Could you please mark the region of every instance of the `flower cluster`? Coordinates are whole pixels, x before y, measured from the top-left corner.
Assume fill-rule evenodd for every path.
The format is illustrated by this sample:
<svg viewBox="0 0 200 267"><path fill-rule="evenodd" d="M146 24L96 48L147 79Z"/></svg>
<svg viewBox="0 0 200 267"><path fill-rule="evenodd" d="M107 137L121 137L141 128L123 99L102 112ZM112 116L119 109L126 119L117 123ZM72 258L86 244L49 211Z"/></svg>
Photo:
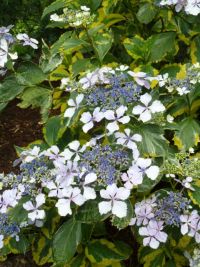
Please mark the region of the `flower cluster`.
<svg viewBox="0 0 200 267"><path fill-rule="evenodd" d="M55 13L50 16L50 20L53 21L57 22L61 22L69 24L69 26L74 27L85 26L93 21L95 17L95 15L91 14L90 10L91 9L86 6L81 6L79 12L77 12L77 10L66 8L63 9L63 14L61 15L59 15Z"/></svg>
<svg viewBox="0 0 200 267"><path fill-rule="evenodd" d="M167 234L163 230L168 227L179 227L181 232L183 235L187 234L192 237L195 237L195 240L198 244L200 241L199 237L200 223L199 224L200 217L195 209L190 213L191 206L190 205L190 201L180 193L171 191L164 194L158 194L148 199L142 201L135 204L135 217L131 219L130 225L136 225L139 229L139 235L144 236L143 243L144 246L149 246L154 249L158 248L160 243L165 243L167 240Z"/></svg>
<svg viewBox="0 0 200 267"><path fill-rule="evenodd" d="M188 14L196 16L200 13L200 1L198 0L162 0L159 4L162 6L168 6L175 5L175 8L176 12L181 12L179 11L183 10Z"/></svg>
<svg viewBox="0 0 200 267"><path fill-rule="evenodd" d="M129 165L129 156L128 152L122 149L113 150L111 146L105 145L107 146L102 146L98 145L94 147L89 151L84 152L82 156L80 161L81 167L85 169L89 172L95 172L98 178L97 180L99 184L110 184L115 183L120 179L122 172L122 170L127 169Z"/></svg>
<svg viewBox="0 0 200 267"><path fill-rule="evenodd" d="M164 86L170 93L175 92L176 92L180 95L185 95L189 93L195 88L196 84L200 82L200 64L198 63L195 64L187 67L186 72L186 77L181 79L173 78L169 78L167 72L166 74L157 76L156 80L157 79L159 83L159 86L162 87Z"/></svg>

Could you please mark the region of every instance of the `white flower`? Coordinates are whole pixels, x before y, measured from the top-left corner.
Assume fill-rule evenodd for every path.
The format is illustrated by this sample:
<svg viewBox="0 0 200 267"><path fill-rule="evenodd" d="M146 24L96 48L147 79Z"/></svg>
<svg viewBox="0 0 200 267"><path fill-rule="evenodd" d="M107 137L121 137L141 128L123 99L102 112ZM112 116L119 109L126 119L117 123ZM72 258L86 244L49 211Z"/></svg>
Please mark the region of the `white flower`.
<svg viewBox="0 0 200 267"><path fill-rule="evenodd" d="M20 34L22 33L18 34L17 34L16 38L21 41L23 41L23 46L30 46L34 49L38 49L38 41L36 39L32 38L31 38L25 33Z"/></svg>
<svg viewBox="0 0 200 267"><path fill-rule="evenodd" d="M148 227L143 227L139 228L139 234L142 236L146 236L143 240L143 245L146 246L148 245L149 246L154 249L157 249L159 246L160 242L164 243L167 241L167 237L168 237L166 233L162 231L163 229L163 223L165 222L160 221L156 222L158 221L151 220L147 226Z"/></svg>
<svg viewBox="0 0 200 267"><path fill-rule="evenodd" d="M89 10L91 9L86 6L82 6L79 8L83 11L87 11L85 12L91 11Z"/></svg>
<svg viewBox="0 0 200 267"><path fill-rule="evenodd" d="M174 119L174 117L172 117L169 113L166 118L168 123L173 123Z"/></svg>
<svg viewBox="0 0 200 267"><path fill-rule="evenodd" d="M151 120L152 116L151 114L153 114L157 112L162 112L166 109L165 108L162 103L158 100L153 101L151 105L149 105L152 100L152 98L150 94L146 93L140 97L140 100L143 105L138 105L133 108L132 113L135 115L140 115L139 118L141 120L144 122Z"/></svg>
<svg viewBox="0 0 200 267"><path fill-rule="evenodd" d="M104 117L104 113L100 111L100 109L99 107L95 108L95 111L94 109L92 116L90 112L84 112L81 117L80 119L84 124L84 126L82 128L85 133L86 133L91 129L94 127L94 122L100 122Z"/></svg>
<svg viewBox="0 0 200 267"><path fill-rule="evenodd" d="M80 104L83 100L84 96L83 94L78 94L80 95L77 95L75 100L71 99L68 100L68 104L69 108L67 108L64 114L64 117L67 117L72 118L75 113L78 109L80 105Z"/></svg>
<svg viewBox="0 0 200 267"><path fill-rule="evenodd" d="M20 155L20 156L25 163L27 163L33 161L33 160L38 158L44 153L40 153L40 147L36 146L34 146L33 149L27 150L28 151L23 151Z"/></svg>
<svg viewBox="0 0 200 267"><path fill-rule="evenodd" d="M142 140L142 136L138 134L135 134L131 136L131 130L127 128L127 129L124 130L124 133L118 132L115 133L115 137L117 138L117 144L119 144L127 147L133 150L138 148L137 147L137 146L135 142L141 142Z"/></svg>
<svg viewBox="0 0 200 267"><path fill-rule="evenodd" d="M0 195L0 213L5 213L7 212L7 208L10 207L15 207L18 203L17 198L18 200L17 189L9 189L11 190L7 190L3 191L2 195Z"/></svg>
<svg viewBox="0 0 200 267"><path fill-rule="evenodd" d="M58 153L60 152L59 148L55 145L51 146L48 150L44 152L44 155L48 157L49 159L53 161L54 165L61 163L65 164L64 163L66 162L66 158L64 154L62 153Z"/></svg>
<svg viewBox="0 0 200 267"><path fill-rule="evenodd" d="M64 189L63 185L60 184L52 181L50 181L46 183L45 186L47 188L50 190L48 194L49 197L53 197L62 198L63 196L62 190Z"/></svg>
<svg viewBox="0 0 200 267"><path fill-rule="evenodd" d="M93 188L89 186L87 186L97 180L97 175L94 173L90 173L85 176L85 180L83 184L83 195L86 200L93 199L97 198L96 197L96 193L94 189L95 188Z"/></svg>
<svg viewBox="0 0 200 267"><path fill-rule="evenodd" d="M70 79L68 78L63 78L62 77L61 82L60 88L63 89L69 84ZM68 87L67 86L66 91L70 91L70 89L72 88Z"/></svg>
<svg viewBox="0 0 200 267"><path fill-rule="evenodd" d="M103 201L98 204L100 214L106 214L109 212L113 212L111 213L117 216L117 217L122 218L126 216L127 214L127 204L123 201L129 198L130 192L130 190L126 189L123 187L117 187L116 184L111 184L113 185L108 185L106 189L107 190L103 189L100 192L101 197L106 199L109 201Z"/></svg>
<svg viewBox="0 0 200 267"><path fill-rule="evenodd" d="M119 71L123 72L129 69L129 66L123 65L121 65L117 68L115 69L118 71Z"/></svg>
<svg viewBox="0 0 200 267"><path fill-rule="evenodd" d="M6 40L4 39L0 39L0 67L2 67L2 69L5 65L8 59L8 44Z"/></svg>
<svg viewBox="0 0 200 267"><path fill-rule="evenodd" d="M185 10L187 14L190 14L196 16L199 14L200 14L200 0L189 0L186 6L185 5Z"/></svg>
<svg viewBox="0 0 200 267"><path fill-rule="evenodd" d="M50 21L60 22L64 21L64 19L56 14L56 13L52 14L50 17Z"/></svg>
<svg viewBox="0 0 200 267"><path fill-rule="evenodd" d="M195 190L191 185L192 180L193 182L193 178L191 177L186 177L187 178L182 181L182 184L184 187L193 191L195 191Z"/></svg>
<svg viewBox="0 0 200 267"><path fill-rule="evenodd" d="M84 145L81 149L80 146L80 142L76 140L74 141L73 141L70 143L68 145L70 149L66 148L64 152L67 160L69 160L73 157L75 158L72 160L76 161L79 161L80 159L80 158L79 154L83 152L86 148Z"/></svg>
<svg viewBox="0 0 200 267"><path fill-rule="evenodd" d="M3 248L4 244L3 240L4 238L4 237L1 233L0 238L0 249Z"/></svg>
<svg viewBox="0 0 200 267"><path fill-rule="evenodd" d="M64 198L59 199L55 206L58 208L58 212L60 216L66 216L67 214L71 215L72 213L71 206L71 202L73 202L77 205L80 206L85 203L85 199L81 194L81 192L79 188L75 187L76 188L69 187L65 189L63 189L63 196Z"/></svg>
<svg viewBox="0 0 200 267"><path fill-rule="evenodd" d="M179 95L181 95L181 96L189 93L191 91L186 88L188 87L184 87L180 88L182 87L177 87L176 89Z"/></svg>
<svg viewBox="0 0 200 267"><path fill-rule="evenodd" d="M124 116L124 114L127 110L127 107L123 106L120 106L115 112L111 110L109 110L105 111L104 115L107 120L111 121L113 122L108 123L106 127L110 133L114 133L115 131L119 130L119 126L118 124L119 122L125 124L129 122L130 121L130 117L128 116Z"/></svg>
<svg viewBox="0 0 200 267"><path fill-rule="evenodd" d="M35 197L35 203L36 201L35 206L32 201L29 201L23 204L23 208L28 211L29 211L28 216L29 219L33 222L37 221L35 220L40 220L44 219L45 215L45 211L40 209L40 208L45 202L45 195L41 193Z"/></svg>
<svg viewBox="0 0 200 267"><path fill-rule="evenodd" d="M148 78L146 73L142 72L136 72L128 71L128 74L133 77L137 84L141 86L143 86L148 89L150 88L150 84L148 80L147 80Z"/></svg>
<svg viewBox="0 0 200 267"><path fill-rule="evenodd" d="M170 74L166 73L162 75L158 75L157 77L153 78L158 81L160 87L166 86L165 85L169 80L169 75Z"/></svg>
<svg viewBox="0 0 200 267"><path fill-rule="evenodd" d="M138 158L134 164L132 165L131 169L132 175L136 176L134 177L135 181L139 182L140 180L142 183L143 176L145 175L152 180L154 180L158 177L159 173L159 167L157 166L151 166L152 162L152 160L150 159Z"/></svg>

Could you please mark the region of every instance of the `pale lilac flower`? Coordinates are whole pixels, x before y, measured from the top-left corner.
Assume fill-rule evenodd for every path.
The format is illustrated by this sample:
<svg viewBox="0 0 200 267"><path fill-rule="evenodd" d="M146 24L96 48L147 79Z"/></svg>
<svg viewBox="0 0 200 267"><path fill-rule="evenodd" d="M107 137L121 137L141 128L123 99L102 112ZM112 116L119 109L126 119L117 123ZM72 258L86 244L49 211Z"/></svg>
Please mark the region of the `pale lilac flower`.
<svg viewBox="0 0 200 267"><path fill-rule="evenodd" d="M16 38L21 41L23 42L23 46L30 46L34 49L38 49L38 41L36 39L32 38L31 38L25 33L19 33L21 34L17 34Z"/></svg>
<svg viewBox="0 0 200 267"><path fill-rule="evenodd" d="M195 229L196 229L196 226L199 220L200 220L200 216L198 214L197 210L194 210L190 213L192 214L188 214L182 215L180 216L181 228L181 233L184 235L190 232L192 228Z"/></svg>
<svg viewBox="0 0 200 267"><path fill-rule="evenodd" d="M111 110L109 110L105 111L104 115L106 120L113 121L109 123L108 123L106 127L108 129L109 133L113 133L118 130L119 130L119 126L118 123L126 124L130 121L130 117L128 116L124 116L125 112L127 111L127 107L123 106L120 106L115 112Z"/></svg>
<svg viewBox="0 0 200 267"><path fill-rule="evenodd" d="M149 246L154 249L157 249L161 243L159 242L164 243L167 241L167 237L168 237L166 233L162 231L163 229L163 221L158 221L158 222L154 220L150 220L148 225L146 226L148 227L143 227L139 228L139 233L141 236L145 236L145 238L143 240L143 245L145 246Z"/></svg>
<svg viewBox="0 0 200 267"><path fill-rule="evenodd" d="M79 153L80 154L85 151L86 147L85 146L81 147L80 144L81 143L77 140L75 140L68 144L68 147L71 149L66 148L65 151L65 155L67 160L70 160L73 156L73 160L75 161L79 161L80 159Z"/></svg>
<svg viewBox="0 0 200 267"><path fill-rule="evenodd" d="M100 214L106 214L109 212L113 212L111 213L117 216L117 217L122 218L126 216L127 214L127 204L123 201L129 198L130 192L131 191L123 187L117 187L116 184L111 184L113 185L108 185L106 189L104 189L100 190L100 194L102 198L109 200L107 201L103 201L98 204Z"/></svg>
<svg viewBox="0 0 200 267"><path fill-rule="evenodd" d="M32 201L29 201L23 204L23 208L28 211L29 211L28 216L28 217L33 223L37 221L37 220L41 220L44 219L45 215L45 211L41 209L40 210L41 206L45 203L45 195L41 193L40 194L36 196L35 200L35 204L34 205Z"/></svg>
<svg viewBox="0 0 200 267"><path fill-rule="evenodd" d="M135 168L131 166L128 170L127 173L123 173L121 177L123 181L124 183L125 181L124 187L131 190L134 186L136 186L140 184L142 184L143 180L143 176L141 175L136 175Z"/></svg>
<svg viewBox="0 0 200 267"><path fill-rule="evenodd" d="M138 134L131 135L131 130L127 128L127 129L124 130L124 133L118 132L115 133L115 137L117 138L117 144L119 144L123 146L125 146L133 150L137 149L137 146L135 142L141 142L142 140L142 136Z"/></svg>
<svg viewBox="0 0 200 267"><path fill-rule="evenodd" d="M80 95L77 95L75 100L71 99L68 100L68 106L69 106L66 110L64 114L64 117L72 118L75 113L78 109L80 105L80 104L83 100L84 99L84 95L82 94L78 94Z"/></svg>
<svg viewBox="0 0 200 267"><path fill-rule="evenodd" d="M155 215L153 211L154 207L157 205L156 202L156 197L152 197L154 198L147 199L142 201L135 204L135 213L136 217L134 218L132 218L132 225L136 223L137 226L143 225L147 225L151 219L153 219Z"/></svg>
<svg viewBox="0 0 200 267"><path fill-rule="evenodd" d="M75 187L76 188L69 187L65 189L63 189L63 198L59 199L55 206L58 208L58 212L60 216L65 216L69 214L70 216L72 213L71 206L71 202L73 202L77 205L80 206L85 203L85 199L82 194L81 196L81 191L79 188Z"/></svg>
<svg viewBox="0 0 200 267"><path fill-rule="evenodd" d="M104 117L104 113L100 111L100 109L99 107L95 108L95 111L94 109L92 116L90 112L84 112L81 117L80 119L84 124L84 126L82 128L85 133L86 133L91 129L94 127L94 122L100 122Z"/></svg>
<svg viewBox="0 0 200 267"><path fill-rule="evenodd" d="M100 69L98 69L92 72L87 74L85 77L81 78L79 82L81 83L83 89L86 89L91 87L95 85L96 84L108 84L110 80L104 75L113 69L109 68L110 67L104 67Z"/></svg>
<svg viewBox="0 0 200 267"><path fill-rule="evenodd" d="M148 89L150 88L150 84L148 80L147 74L143 72L138 72L128 71L128 74L133 77L137 84L141 86L143 86Z"/></svg>
<svg viewBox="0 0 200 267"><path fill-rule="evenodd" d="M135 115L140 115L139 118L141 120L144 122L151 120L152 116L152 114L159 112L163 112L165 109L164 105L158 100L153 101L150 105L150 103L152 100L152 98L150 94L146 93L140 97L140 100L143 105L138 105L133 108L132 113Z"/></svg>
<svg viewBox="0 0 200 267"><path fill-rule="evenodd" d="M55 173L56 175L56 182L60 184L64 187L67 187L74 183L74 179L78 174L79 170L78 169L77 162L67 161L67 163L66 165L62 164L58 164L56 167Z"/></svg>

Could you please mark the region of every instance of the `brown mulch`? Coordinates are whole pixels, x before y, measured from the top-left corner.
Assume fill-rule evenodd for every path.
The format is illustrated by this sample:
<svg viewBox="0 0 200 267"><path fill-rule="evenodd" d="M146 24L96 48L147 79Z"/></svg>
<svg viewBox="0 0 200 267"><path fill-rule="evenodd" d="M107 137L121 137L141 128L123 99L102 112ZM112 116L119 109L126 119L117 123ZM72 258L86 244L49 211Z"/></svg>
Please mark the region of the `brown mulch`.
<svg viewBox="0 0 200 267"><path fill-rule="evenodd" d="M0 172L8 173L14 170L13 166L13 162L17 157L14 145L22 147L27 145L32 142L38 139L42 139L42 130L41 132L42 125L38 122L40 122L40 115L38 110L34 109L22 109L17 106L17 101L15 100L10 103L0 115Z"/></svg>

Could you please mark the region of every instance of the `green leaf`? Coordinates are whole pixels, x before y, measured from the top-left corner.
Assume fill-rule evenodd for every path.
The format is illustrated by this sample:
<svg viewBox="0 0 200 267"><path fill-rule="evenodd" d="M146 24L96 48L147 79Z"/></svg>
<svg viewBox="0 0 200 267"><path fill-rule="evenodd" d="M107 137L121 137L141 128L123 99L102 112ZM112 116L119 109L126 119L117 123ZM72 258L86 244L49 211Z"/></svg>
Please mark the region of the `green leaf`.
<svg viewBox="0 0 200 267"><path fill-rule="evenodd" d="M86 259L84 254L79 254L81 255L78 255L71 260L73 261L70 261L69 265L65 266L68 267L84 267L88 266L86 264Z"/></svg>
<svg viewBox="0 0 200 267"><path fill-rule="evenodd" d="M0 103L0 113L8 104L8 102L2 102L4 103Z"/></svg>
<svg viewBox="0 0 200 267"><path fill-rule="evenodd" d="M121 249L119 246L119 243L116 245L113 243L107 240L103 239L99 239L97 240L92 240L88 245L85 250L85 254L91 263L97 263L103 265L105 265L113 261L118 261L125 260L129 257L131 253L131 248L122 250ZM121 246L125 245L126 246L122 241L120 245Z"/></svg>
<svg viewBox="0 0 200 267"><path fill-rule="evenodd" d="M45 122L48 116L48 113L52 103L52 91L48 89L41 87L31 87L27 89L26 89L20 98L21 98L22 102L18 104L19 107L24 108L31 106L34 108L39 107L41 110L42 118Z"/></svg>
<svg viewBox="0 0 200 267"><path fill-rule="evenodd" d="M149 4L151 3L147 3L143 5L142 5L136 15L138 20L139 20L139 22L146 24L150 23L153 20L157 13L157 9L156 9L155 5Z"/></svg>
<svg viewBox="0 0 200 267"><path fill-rule="evenodd" d="M52 46L50 50L51 55L55 55L55 54L59 53L59 50L62 46L65 41L70 38L72 33L70 32L66 32L62 34L59 38Z"/></svg>
<svg viewBox="0 0 200 267"><path fill-rule="evenodd" d="M99 212L98 205L99 201L96 199L88 201L82 206L78 209L76 216L76 220L77 220L83 223L93 223L101 221L106 219L109 215L101 215Z"/></svg>
<svg viewBox="0 0 200 267"><path fill-rule="evenodd" d="M87 244L89 241L91 237L92 233L94 229L94 224L81 223L83 224L81 224L82 236L82 242L83 244Z"/></svg>
<svg viewBox="0 0 200 267"><path fill-rule="evenodd" d="M107 26L105 27L109 27L121 21L125 20L125 17L123 15L119 14L109 14L105 16L102 20L102 22Z"/></svg>
<svg viewBox="0 0 200 267"><path fill-rule="evenodd" d="M33 258L37 265L43 265L50 262L53 262L52 255L52 240L45 237L46 236L40 235L38 236L36 235L33 241L32 248L32 252Z"/></svg>
<svg viewBox="0 0 200 267"><path fill-rule="evenodd" d="M7 103L5 102L8 102L12 100L21 93L22 93L25 87L23 85L19 85L15 77L9 77L7 80L6 78L4 82L0 84L0 110L4 108L5 107Z"/></svg>
<svg viewBox="0 0 200 267"><path fill-rule="evenodd" d="M24 196L24 197L20 199L18 203L14 208L9 210L8 215L9 213L9 217L11 221L11 222L15 223L20 224L25 221L27 220L27 211L23 208L23 204L29 200L31 198L27 196Z"/></svg>
<svg viewBox="0 0 200 267"><path fill-rule="evenodd" d="M166 33L155 34L157 35L152 35L147 41L147 49L149 50L149 54L148 61L152 62L156 62L160 61L170 52L176 52L176 48L175 43L176 33L174 32L164 32Z"/></svg>
<svg viewBox="0 0 200 267"><path fill-rule="evenodd" d="M97 34L92 36L92 37L94 48L98 55L100 62L102 62L104 58L109 51L112 46L113 39L112 34L111 32L107 33L106 32L102 33L100 33L98 32Z"/></svg>
<svg viewBox="0 0 200 267"><path fill-rule="evenodd" d="M10 249L13 254L25 254L27 251L30 245L29 241L25 236L21 234L20 236L19 234L19 241L16 241L16 237L10 239L12 240L9 240L9 244L8 244Z"/></svg>
<svg viewBox="0 0 200 267"><path fill-rule="evenodd" d="M175 144L179 149L183 149L187 150L191 147L193 147L197 145L199 141L200 129L199 123L194 119L191 117L187 117L189 118L186 118L179 123L177 125L177 129L175 132L175 134L173 139Z"/></svg>
<svg viewBox="0 0 200 267"><path fill-rule="evenodd" d="M40 67L35 64L31 63L25 63L19 67L17 71L16 78L19 84L28 86L33 85L35 85L41 83L45 80L46 80L47 76L48 75L44 74Z"/></svg>
<svg viewBox="0 0 200 267"><path fill-rule="evenodd" d="M197 36L192 40L191 45L191 49L190 53L192 61L193 65L194 64L198 62L200 62L200 39L199 35Z"/></svg>
<svg viewBox="0 0 200 267"><path fill-rule="evenodd" d="M200 208L200 181L198 180L196 180L195 183L192 183L192 187L194 188L194 191L188 190L188 194L190 198L194 204L199 206Z"/></svg>
<svg viewBox="0 0 200 267"><path fill-rule="evenodd" d="M136 131L136 132L142 135L142 142L139 143L138 146L144 155L148 156L157 157L166 156L168 152L168 145L166 140L163 135L164 132L163 131L159 126L151 124L142 124L134 130Z"/></svg>
<svg viewBox="0 0 200 267"><path fill-rule="evenodd" d="M69 261L74 255L76 251L76 249L81 240L82 235L81 228L81 223L73 220L73 219L74 218L70 219L61 226L56 233L53 239L53 255L55 262L60 263L65 263Z"/></svg>
<svg viewBox="0 0 200 267"><path fill-rule="evenodd" d="M124 41L124 45L128 53L136 60L140 59L144 62L149 62L153 63L154 62L158 62L164 59L168 54L170 52L176 53L176 42L175 44L176 33L174 32L166 32L164 33L156 34L145 40L139 36L136 35L135 37L130 39L126 38Z"/></svg>
<svg viewBox="0 0 200 267"><path fill-rule="evenodd" d="M61 48L65 49L66 50L76 49L82 46L82 45L86 46L90 45L85 41L80 39L75 38L71 38L66 40L65 40L63 44L62 43Z"/></svg>
<svg viewBox="0 0 200 267"><path fill-rule="evenodd" d="M141 266L148 267L153 267L151 266L158 267L164 267L165 261L165 256L163 250L164 249L158 249L154 250L149 247L142 247L139 251L139 262L144 265Z"/></svg>
<svg viewBox="0 0 200 267"><path fill-rule="evenodd" d="M55 1L45 8L42 15L42 19L49 14L58 10L66 6L66 0L58 0L56 1Z"/></svg>
<svg viewBox="0 0 200 267"><path fill-rule="evenodd" d="M62 116L55 116L50 118L49 118L45 124L44 129L43 127L43 132L45 140L49 146L51 146L57 143L57 141L61 138L65 131L67 127L66 124L64 124Z"/></svg>
<svg viewBox="0 0 200 267"><path fill-rule="evenodd" d="M72 65L72 71L74 76L76 76L81 72L86 70L84 69L89 69L90 65L91 65L90 63L90 59L89 59L83 58L85 59L79 59L73 64Z"/></svg>
<svg viewBox="0 0 200 267"><path fill-rule="evenodd" d="M145 61L146 49L146 45L145 40L141 37L137 35L136 36L130 39L131 38L126 38L123 43L129 55L135 59L136 60L141 59Z"/></svg>

